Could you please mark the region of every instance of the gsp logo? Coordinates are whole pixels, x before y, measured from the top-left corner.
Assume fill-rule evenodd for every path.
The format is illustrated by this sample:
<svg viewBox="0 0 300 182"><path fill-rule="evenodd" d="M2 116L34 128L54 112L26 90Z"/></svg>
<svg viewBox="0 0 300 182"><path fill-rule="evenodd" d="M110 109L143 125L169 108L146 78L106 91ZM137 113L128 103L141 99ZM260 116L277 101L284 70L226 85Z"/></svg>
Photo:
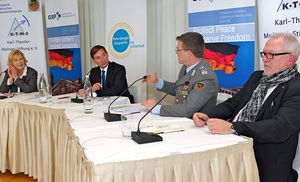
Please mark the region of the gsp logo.
<svg viewBox="0 0 300 182"><path fill-rule="evenodd" d="M283 11L288 10L300 8L300 1L288 1L284 2L284 0L282 0L277 10L277 12L279 11Z"/></svg>
<svg viewBox="0 0 300 182"><path fill-rule="evenodd" d="M48 20L53 20L54 19L59 20L61 18L61 14L57 11L56 13L48 15Z"/></svg>

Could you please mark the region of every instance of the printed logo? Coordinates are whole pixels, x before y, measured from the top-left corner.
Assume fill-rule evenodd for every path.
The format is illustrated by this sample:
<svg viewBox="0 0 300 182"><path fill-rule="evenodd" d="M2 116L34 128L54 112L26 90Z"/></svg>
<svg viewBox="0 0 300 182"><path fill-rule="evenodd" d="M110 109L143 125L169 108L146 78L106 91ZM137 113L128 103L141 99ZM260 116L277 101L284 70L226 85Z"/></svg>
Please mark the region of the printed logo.
<svg viewBox="0 0 300 182"><path fill-rule="evenodd" d="M56 19L57 21L61 18L61 14L57 11L56 13L48 15L48 20L51 20Z"/></svg>
<svg viewBox="0 0 300 182"><path fill-rule="evenodd" d="M300 8L300 1L290 0L282 0L279 5L277 9L277 12L282 11L296 9Z"/></svg>
<svg viewBox="0 0 300 182"><path fill-rule="evenodd" d="M58 11L54 12L56 13L50 14L47 16L48 20L54 20L58 21L62 18L67 18L73 16L74 16L76 15L71 12L62 13Z"/></svg>
<svg viewBox="0 0 300 182"><path fill-rule="evenodd" d="M40 4L38 0L30 0L28 3L29 12L30 11L38 11L39 10Z"/></svg>
<svg viewBox="0 0 300 182"><path fill-rule="evenodd" d="M134 37L134 32L130 25L126 23L122 22L115 25L114 25L109 33L107 41L108 49L110 53L114 58L118 59L122 59L128 57L131 53L133 48L140 48L144 47L144 44L140 44L135 42Z"/></svg>
<svg viewBox="0 0 300 182"><path fill-rule="evenodd" d="M15 18L14 19L12 23L11 27L9 31L8 36L27 36L29 35L28 31L23 30L27 27L30 27L30 24L27 18L25 17L27 16L21 15L23 16L19 19Z"/></svg>

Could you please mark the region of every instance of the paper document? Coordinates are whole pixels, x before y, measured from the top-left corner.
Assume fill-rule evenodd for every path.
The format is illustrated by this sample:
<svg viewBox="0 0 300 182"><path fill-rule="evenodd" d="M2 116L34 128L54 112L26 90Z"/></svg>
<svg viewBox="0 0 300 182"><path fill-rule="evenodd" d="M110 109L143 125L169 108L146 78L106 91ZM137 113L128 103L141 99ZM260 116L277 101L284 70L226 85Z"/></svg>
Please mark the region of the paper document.
<svg viewBox="0 0 300 182"><path fill-rule="evenodd" d="M177 124L173 124L175 125L167 125L153 126L149 126L141 129L142 132L158 134L163 133L169 133L173 132L184 131L185 129L181 126Z"/></svg>
<svg viewBox="0 0 300 182"><path fill-rule="evenodd" d="M139 106L125 105L127 106L122 106L116 107L114 106L112 110L121 114L132 114L139 113L145 110L143 109L145 108L142 108Z"/></svg>

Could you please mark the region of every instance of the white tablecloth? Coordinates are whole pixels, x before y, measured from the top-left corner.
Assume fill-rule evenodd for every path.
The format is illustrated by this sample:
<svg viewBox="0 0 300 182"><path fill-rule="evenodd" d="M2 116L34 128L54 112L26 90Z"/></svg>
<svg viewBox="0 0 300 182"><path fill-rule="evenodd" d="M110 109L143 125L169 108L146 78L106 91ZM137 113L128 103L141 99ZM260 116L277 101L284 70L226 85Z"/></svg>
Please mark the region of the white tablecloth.
<svg viewBox="0 0 300 182"><path fill-rule="evenodd" d="M209 133L206 127L200 128L195 128L190 119L182 118L161 117L150 114L142 121L141 127L149 126L180 124L185 129L184 131L165 134L161 134L163 141L154 143L138 145L128 137L123 137L119 126L121 122L106 122L102 113L107 111L107 107L113 98L102 98L94 101L94 114L84 114L82 104L71 103L69 98L57 99L64 96L53 97L51 102L44 104L38 103L37 93L30 94L18 95L9 99L1 100L0 112L1 116L0 127L1 133L0 170L9 169L13 172L24 172L36 178L40 181L142 181L247 181L258 181L258 172L252 146L252 139L231 135L213 135ZM144 112L131 115L131 122L137 124ZM127 98L120 98L116 104L124 104L129 102ZM141 108L138 104L129 106Z"/></svg>

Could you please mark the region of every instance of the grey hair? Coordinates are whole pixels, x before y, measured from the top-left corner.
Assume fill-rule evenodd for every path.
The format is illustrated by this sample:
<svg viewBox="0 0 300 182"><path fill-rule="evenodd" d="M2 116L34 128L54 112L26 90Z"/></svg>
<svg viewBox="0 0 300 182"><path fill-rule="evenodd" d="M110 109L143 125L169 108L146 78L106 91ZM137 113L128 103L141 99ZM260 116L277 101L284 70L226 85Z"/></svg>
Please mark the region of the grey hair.
<svg viewBox="0 0 300 182"><path fill-rule="evenodd" d="M276 39L283 38L285 41L286 42L285 47L286 51L288 51L295 55L296 60L298 59L300 51L300 46L298 38L293 34L286 32L277 32L279 33L275 33L270 36L270 39Z"/></svg>

